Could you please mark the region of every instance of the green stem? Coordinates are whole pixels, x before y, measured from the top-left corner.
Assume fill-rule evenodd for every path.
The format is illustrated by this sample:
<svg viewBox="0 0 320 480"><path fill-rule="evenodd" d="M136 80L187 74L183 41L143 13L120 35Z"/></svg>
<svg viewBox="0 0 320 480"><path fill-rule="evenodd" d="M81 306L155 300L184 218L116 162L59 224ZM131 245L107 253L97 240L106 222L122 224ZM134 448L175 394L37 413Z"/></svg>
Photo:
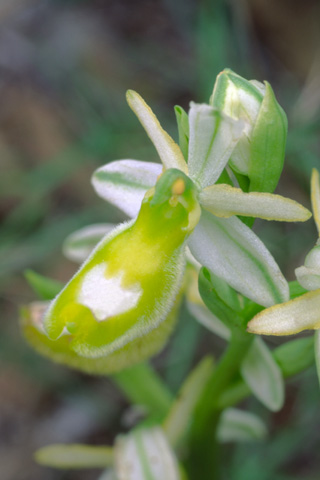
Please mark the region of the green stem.
<svg viewBox="0 0 320 480"><path fill-rule="evenodd" d="M149 415L161 419L167 414L173 400L173 396L172 394L161 379L149 364L144 363L126 369L112 375L112 379L132 403L137 405L141 405L147 408Z"/></svg>
<svg viewBox="0 0 320 480"><path fill-rule="evenodd" d="M198 480L200 476L202 480L214 480L219 478L218 459L218 445L216 439L216 430L219 422L221 411L218 406L218 400L220 396L230 385L239 371L239 367L251 344L254 337L246 332L234 328L230 342L217 367L213 373L207 384L195 410L192 426L191 426L189 459L187 466L189 470L191 480Z"/></svg>

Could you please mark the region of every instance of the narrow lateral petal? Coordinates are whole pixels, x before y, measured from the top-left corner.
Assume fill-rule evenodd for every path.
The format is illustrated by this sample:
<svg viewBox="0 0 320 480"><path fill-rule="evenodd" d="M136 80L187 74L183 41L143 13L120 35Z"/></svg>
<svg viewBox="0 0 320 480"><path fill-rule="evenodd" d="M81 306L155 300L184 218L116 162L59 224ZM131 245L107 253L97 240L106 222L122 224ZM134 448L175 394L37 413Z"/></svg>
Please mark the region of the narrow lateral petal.
<svg viewBox="0 0 320 480"><path fill-rule="evenodd" d="M234 149L242 133L244 127L244 123L227 116L215 108L208 105L191 103L189 115L190 132L189 145L189 157L188 162L190 177L198 183L202 187L214 184L222 172Z"/></svg>
<svg viewBox="0 0 320 480"><path fill-rule="evenodd" d="M147 190L154 186L158 177L162 172L162 165L160 164L129 159L125 159L109 163L96 170L92 177L92 184L97 194L101 197L120 209L130 217L135 217L139 212L143 198Z"/></svg>
<svg viewBox="0 0 320 480"><path fill-rule="evenodd" d="M167 169L171 168L175 168L179 169L185 173L188 171L187 166L182 153L179 147L165 130L161 126L157 118L149 107L138 93L132 90L127 90L127 101L130 107L138 118L155 147L165 168Z"/></svg>
<svg viewBox="0 0 320 480"><path fill-rule="evenodd" d="M65 257L73 261L78 263L82 263L89 255L104 236L112 231L117 225L105 223L101 224L95 224L84 227L74 232L68 236L65 240L63 244L63 253Z"/></svg>
<svg viewBox="0 0 320 480"><path fill-rule="evenodd" d="M311 194L312 208L316 225L319 235L320 237L320 183L319 172L315 169L312 170L311 183Z"/></svg>
<svg viewBox="0 0 320 480"><path fill-rule="evenodd" d="M275 194L263 193L256 192L246 193L239 188L232 187L224 184L217 184L205 188L200 194L200 201L203 207L215 215L221 217L229 217L233 215L238 215L263 218L267 220L288 221L307 221L311 216L311 212L295 201Z"/></svg>
<svg viewBox="0 0 320 480"><path fill-rule="evenodd" d="M307 293L295 299L285 303L271 307L257 314L248 324L248 331L252 333L270 335L289 335L298 333L303 330L320 328L320 289Z"/></svg>
<svg viewBox="0 0 320 480"><path fill-rule="evenodd" d="M281 371L268 348L261 338L256 337L252 344L241 366L241 372L242 376L254 395L268 408L272 411L277 411L282 408L284 401L284 383Z"/></svg>
<svg viewBox="0 0 320 480"><path fill-rule="evenodd" d="M261 241L252 231L237 218L220 219L203 210L200 221L188 242L190 250L196 259L204 266L223 279L236 290L257 303L264 306L268 306L288 300L289 296L289 291L287 283L274 259Z"/></svg>

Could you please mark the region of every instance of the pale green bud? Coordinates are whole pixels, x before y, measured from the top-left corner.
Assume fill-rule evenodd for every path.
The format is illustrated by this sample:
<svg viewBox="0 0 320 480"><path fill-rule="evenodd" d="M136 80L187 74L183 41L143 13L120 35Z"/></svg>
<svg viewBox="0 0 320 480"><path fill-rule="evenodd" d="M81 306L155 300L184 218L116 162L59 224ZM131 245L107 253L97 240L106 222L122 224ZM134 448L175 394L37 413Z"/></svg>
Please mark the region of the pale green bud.
<svg viewBox="0 0 320 480"><path fill-rule="evenodd" d="M277 184L283 167L287 130L287 121L285 113L278 103L269 82L262 83L255 81L249 81L236 74L229 69L225 69L218 75L210 101L211 105L234 119L243 121L245 126L242 135L233 152L229 164L235 171L250 178L250 191L259 191L272 192Z"/></svg>

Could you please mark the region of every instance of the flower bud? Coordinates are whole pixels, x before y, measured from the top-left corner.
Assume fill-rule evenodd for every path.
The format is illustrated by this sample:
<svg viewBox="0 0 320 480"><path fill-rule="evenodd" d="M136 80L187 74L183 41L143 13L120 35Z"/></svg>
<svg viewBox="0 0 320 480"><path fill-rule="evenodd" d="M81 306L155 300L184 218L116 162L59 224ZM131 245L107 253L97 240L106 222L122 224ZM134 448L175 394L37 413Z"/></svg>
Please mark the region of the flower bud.
<svg viewBox="0 0 320 480"><path fill-rule="evenodd" d="M244 121L245 126L242 135L232 154L229 164L234 171L250 178L250 191L259 191L272 192L276 187L283 167L287 130L287 121L285 113L278 103L268 81L263 84L257 81L247 81L227 68L218 75L210 101L211 105L222 111L227 115L235 119Z"/></svg>
<svg viewBox="0 0 320 480"><path fill-rule="evenodd" d="M128 365L142 360L156 351L161 347L170 331L165 322L169 322L168 317L181 286L185 261L185 240L195 227L200 217L200 209L197 199L197 192L191 180L179 170L169 168L159 179L155 187L147 192L136 220L122 225L106 236L98 245L80 269L50 305L44 317L43 328L50 341L62 341L67 337L68 348L78 356L95 359L113 354L114 361L110 368L114 371Z"/></svg>

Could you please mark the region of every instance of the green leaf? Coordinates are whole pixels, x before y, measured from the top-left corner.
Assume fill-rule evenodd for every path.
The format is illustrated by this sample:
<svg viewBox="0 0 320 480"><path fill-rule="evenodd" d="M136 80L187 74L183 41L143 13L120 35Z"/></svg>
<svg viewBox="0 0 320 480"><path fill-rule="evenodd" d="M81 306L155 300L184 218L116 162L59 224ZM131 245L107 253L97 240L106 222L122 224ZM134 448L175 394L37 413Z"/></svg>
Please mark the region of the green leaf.
<svg viewBox="0 0 320 480"><path fill-rule="evenodd" d="M193 411L213 370L213 357L204 357L201 361L192 371L188 376L181 388L176 399L173 404L163 424L164 431L171 445L175 447L178 445L186 434L188 429Z"/></svg>
<svg viewBox="0 0 320 480"><path fill-rule="evenodd" d="M307 290L301 286L297 280L295 280L289 282L289 286L290 298L291 300L300 296L308 292L307 291Z"/></svg>
<svg viewBox="0 0 320 480"><path fill-rule="evenodd" d="M315 339L312 334L310 337L300 338L288 341L275 349L272 354L279 365L285 377L292 376L306 369L314 363L314 349Z"/></svg>
<svg viewBox="0 0 320 480"><path fill-rule="evenodd" d="M100 468L110 466L113 461L113 448L106 446L93 446L78 444L55 444L39 449L35 454L35 459L39 464L51 467L63 469Z"/></svg>
<svg viewBox="0 0 320 480"><path fill-rule="evenodd" d="M269 83L265 81L266 90L256 122L251 135L249 169L250 187L250 191L267 192L273 192L278 183L283 168L287 131L287 119L283 110L276 100L272 89Z"/></svg>
<svg viewBox="0 0 320 480"><path fill-rule="evenodd" d="M187 163L188 158L188 154L189 132L189 122L188 115L182 107L178 105L174 107L178 127L179 139L179 145L184 157Z"/></svg>
<svg viewBox="0 0 320 480"><path fill-rule="evenodd" d="M211 278L210 271L205 268L201 268L199 275L199 292L203 301L208 308L210 312L214 315L221 321L229 328L231 329L237 321L239 323L239 319L235 313L220 297L215 290L211 282Z"/></svg>
<svg viewBox="0 0 320 480"><path fill-rule="evenodd" d="M265 425L261 419L254 414L231 408L223 411L218 428L217 434L219 441L224 443L233 441L240 442L255 441L264 439L268 433Z"/></svg>
<svg viewBox="0 0 320 480"><path fill-rule="evenodd" d="M28 283L41 300L50 300L54 298L62 289L64 285L63 283L47 277L41 275L37 273L32 270L28 269L29 270L25 270L24 275Z"/></svg>
<svg viewBox="0 0 320 480"><path fill-rule="evenodd" d="M137 405L141 405L147 408L149 413L159 417L166 415L171 405L173 398L172 394L167 388L164 383L150 365L146 364L139 364L123 370L112 376L113 381L121 388L131 402Z"/></svg>
<svg viewBox="0 0 320 480"><path fill-rule="evenodd" d="M271 353L261 338L256 337L254 341L241 365L241 374L255 396L268 408L272 411L277 411L282 408L284 401L284 384L282 374L280 368L273 358Z"/></svg>

